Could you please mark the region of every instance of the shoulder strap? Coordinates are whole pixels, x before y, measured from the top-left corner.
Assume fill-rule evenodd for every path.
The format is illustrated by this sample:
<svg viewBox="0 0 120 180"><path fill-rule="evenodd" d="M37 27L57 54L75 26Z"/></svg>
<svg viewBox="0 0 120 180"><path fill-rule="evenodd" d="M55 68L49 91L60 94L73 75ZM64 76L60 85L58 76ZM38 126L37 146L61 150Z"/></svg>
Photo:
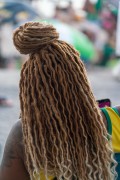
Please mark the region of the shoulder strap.
<svg viewBox="0 0 120 180"><path fill-rule="evenodd" d="M106 118L107 122L107 130L110 135L112 135L112 125L110 117L106 109L107 108L101 108L102 111Z"/></svg>

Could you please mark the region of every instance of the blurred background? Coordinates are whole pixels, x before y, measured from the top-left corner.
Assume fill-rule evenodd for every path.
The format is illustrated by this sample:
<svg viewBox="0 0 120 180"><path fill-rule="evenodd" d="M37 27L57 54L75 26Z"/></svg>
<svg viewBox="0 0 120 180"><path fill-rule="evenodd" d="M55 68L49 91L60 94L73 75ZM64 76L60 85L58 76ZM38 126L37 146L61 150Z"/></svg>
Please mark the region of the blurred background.
<svg viewBox="0 0 120 180"><path fill-rule="evenodd" d="M0 0L0 159L1 159L5 142L9 132L14 123L19 119L19 114L20 110L19 105L19 84L20 70L27 57L19 54L13 45L12 39L12 35L15 28L28 21L46 21L53 24L56 28L60 35L60 39L64 40L73 45L80 53L80 58L84 63L86 67L91 86L95 95L97 101L99 99L109 98L111 101L113 106L119 104L120 104L120 42L119 33L120 35L120 17L119 8L120 10L119 0L50 0L28 0L24 1L16 0L13 1L9 0Z"/></svg>

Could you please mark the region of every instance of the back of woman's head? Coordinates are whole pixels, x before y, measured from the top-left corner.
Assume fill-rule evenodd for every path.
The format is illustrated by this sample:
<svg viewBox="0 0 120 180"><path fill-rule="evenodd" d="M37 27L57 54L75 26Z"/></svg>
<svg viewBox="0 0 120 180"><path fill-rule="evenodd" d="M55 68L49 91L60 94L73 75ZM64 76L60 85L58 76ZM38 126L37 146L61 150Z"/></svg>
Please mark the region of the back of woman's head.
<svg viewBox="0 0 120 180"><path fill-rule="evenodd" d="M54 177L66 179L97 180L111 180L114 176L114 167L110 163L114 161L111 157L112 153L107 136L107 132L105 128L97 105L89 84L84 66L82 62L79 58L79 53L70 45L63 41L58 40L59 35L58 34L53 26L42 23L32 22L28 22L16 30L13 37L13 40L16 47L22 54L29 54L28 61L25 62L21 71L20 88L20 95L21 113L26 160L28 171L32 179L33 175L42 172L44 173L46 180L49 175L53 175Z"/></svg>

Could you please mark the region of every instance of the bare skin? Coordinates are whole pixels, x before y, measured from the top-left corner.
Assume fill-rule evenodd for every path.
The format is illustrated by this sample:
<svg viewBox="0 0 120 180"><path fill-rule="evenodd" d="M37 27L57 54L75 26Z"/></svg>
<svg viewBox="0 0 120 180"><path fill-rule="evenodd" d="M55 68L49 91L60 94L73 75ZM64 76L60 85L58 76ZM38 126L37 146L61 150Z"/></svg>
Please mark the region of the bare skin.
<svg viewBox="0 0 120 180"><path fill-rule="evenodd" d="M24 160L24 148L22 140L22 128L21 123L19 120L14 126L11 131L6 142L5 148L4 151L3 157L0 169L0 180L30 180L29 175L25 167Z"/></svg>
<svg viewBox="0 0 120 180"><path fill-rule="evenodd" d="M4 148L4 153L0 169L0 180L30 180L30 178L25 165L24 148L23 144L22 129L21 123L19 120L14 126L11 131L6 142L5 149ZM104 115L102 113L103 119L103 120L106 126L107 126L106 120ZM117 108L120 114L120 107L118 106Z"/></svg>

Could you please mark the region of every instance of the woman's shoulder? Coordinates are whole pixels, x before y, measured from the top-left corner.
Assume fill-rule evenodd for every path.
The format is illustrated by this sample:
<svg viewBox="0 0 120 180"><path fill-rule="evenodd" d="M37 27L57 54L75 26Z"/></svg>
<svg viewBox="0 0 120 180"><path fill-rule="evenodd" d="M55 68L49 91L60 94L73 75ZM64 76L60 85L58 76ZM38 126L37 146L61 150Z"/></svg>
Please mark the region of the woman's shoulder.
<svg viewBox="0 0 120 180"><path fill-rule="evenodd" d="M22 124L20 119L19 121L15 122L13 126L11 131L16 133L18 130L18 133L22 135Z"/></svg>
<svg viewBox="0 0 120 180"><path fill-rule="evenodd" d="M8 138L13 139L14 139L14 144L16 148L17 153L21 156L22 160L23 158L23 153L24 155L23 150L24 152L23 147L24 147L23 144L23 139L22 128L22 124L20 120L16 122L13 126L10 133Z"/></svg>
<svg viewBox="0 0 120 180"><path fill-rule="evenodd" d="M15 122L15 123L12 128L11 131L11 132L16 134L16 135L21 137L22 139L22 123L20 119L19 121Z"/></svg>
<svg viewBox="0 0 120 180"><path fill-rule="evenodd" d="M13 152L14 150L15 154L16 154L22 158L23 160L23 150L24 152L23 147L23 141L22 128L22 124L20 120L16 122L13 126L9 134L6 142L5 149L4 153L8 155L9 152Z"/></svg>
<svg viewBox="0 0 120 180"><path fill-rule="evenodd" d="M9 137L13 136L12 137L14 136L14 140L17 142L22 142L23 137L22 132L22 124L20 120L16 122L13 126L10 132Z"/></svg>
<svg viewBox="0 0 120 180"><path fill-rule="evenodd" d="M29 175L26 169L25 162L24 144L23 143L22 126L22 125L21 121L19 121L15 123L10 132L7 139L4 150L2 161L0 168L0 179L5 179L14 180L18 179L19 180L29 179Z"/></svg>

